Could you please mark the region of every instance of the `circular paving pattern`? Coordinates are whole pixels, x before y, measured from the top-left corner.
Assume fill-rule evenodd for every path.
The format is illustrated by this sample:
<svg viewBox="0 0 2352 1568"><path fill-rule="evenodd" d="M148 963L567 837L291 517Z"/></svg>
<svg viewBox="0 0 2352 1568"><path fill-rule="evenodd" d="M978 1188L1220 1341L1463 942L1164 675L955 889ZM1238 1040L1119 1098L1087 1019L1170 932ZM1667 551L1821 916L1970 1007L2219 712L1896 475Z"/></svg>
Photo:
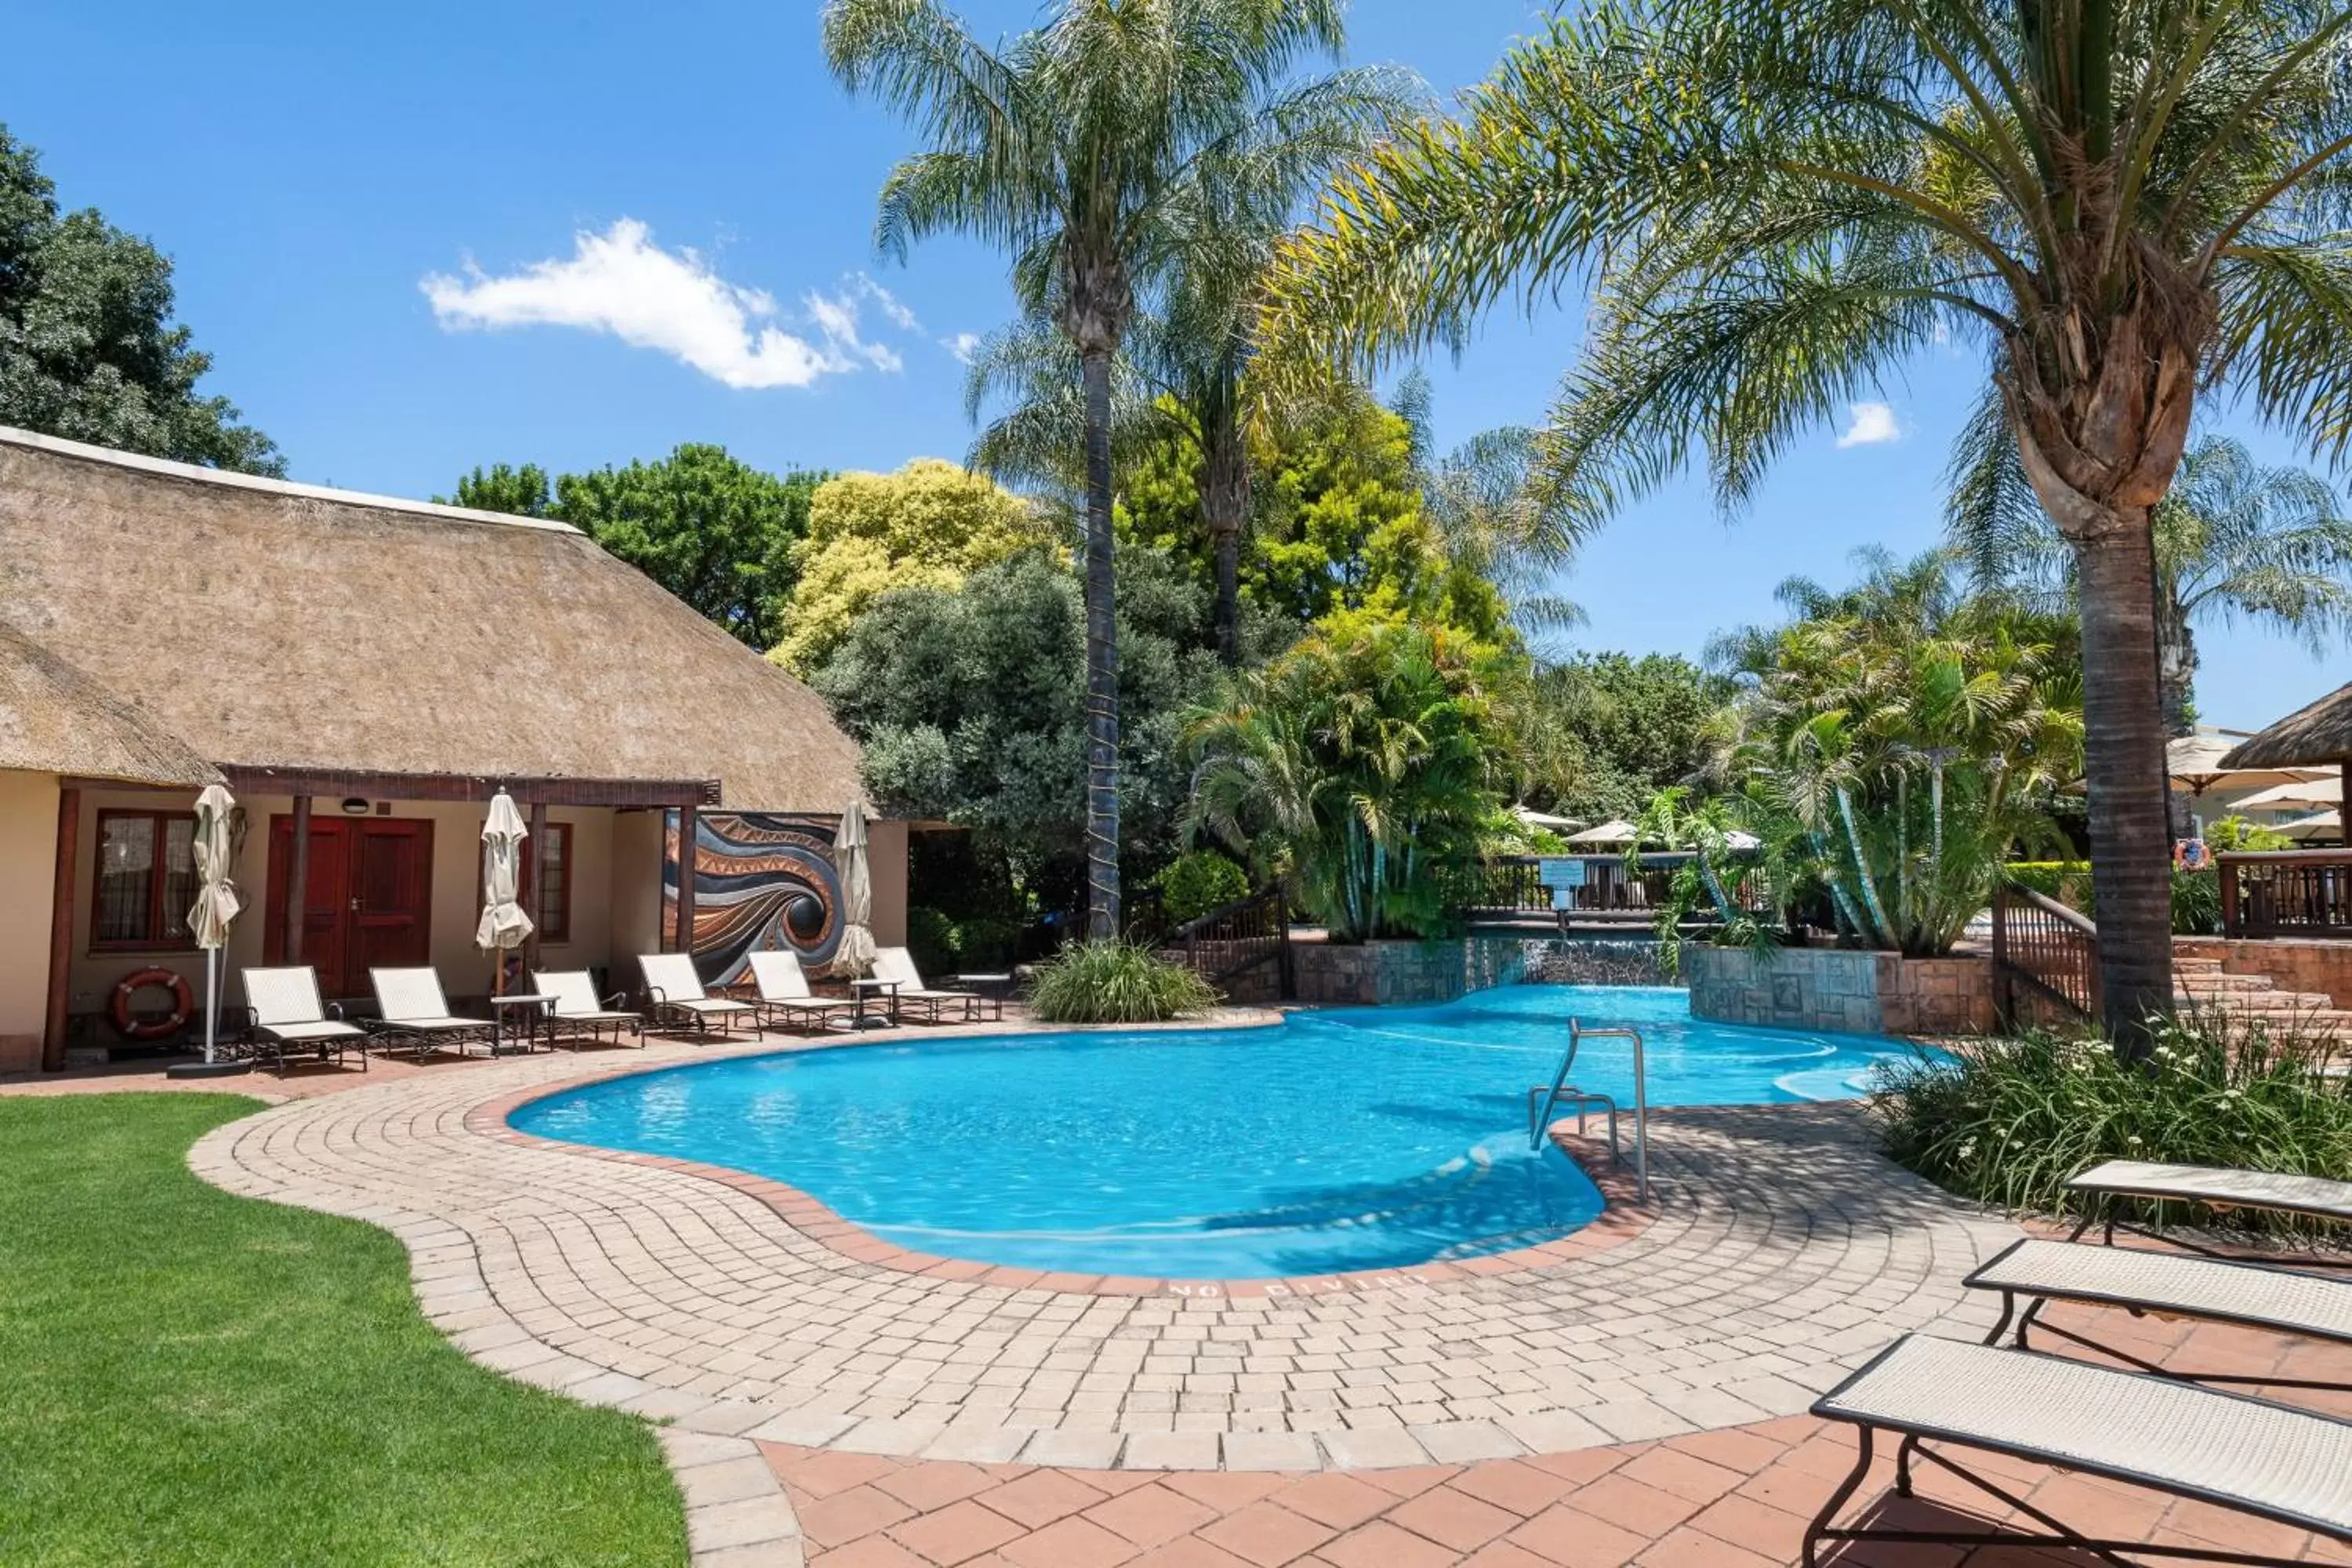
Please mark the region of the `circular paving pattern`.
<svg viewBox="0 0 2352 1568"><path fill-rule="evenodd" d="M1992 1313L1958 1289L1963 1274L2020 1233L1877 1158L1851 1106L1787 1106L1669 1111L1653 1123L1654 1218L1617 1217L1568 1245L1434 1270L1327 1279L1244 1292L1119 1281L1118 1294L948 1268L925 1273L777 1184L672 1162L545 1144L504 1128L503 1110L525 1097L590 1078L775 1045L707 1047L657 1041L647 1050L530 1057L281 1104L212 1132L190 1154L196 1171L229 1191L370 1220L404 1237L424 1310L474 1358L516 1377L673 1422L671 1431L914 1458L1109 1468L1276 1470L1448 1464L1674 1436L1795 1414L1861 1361L1913 1329L1980 1338Z"/></svg>

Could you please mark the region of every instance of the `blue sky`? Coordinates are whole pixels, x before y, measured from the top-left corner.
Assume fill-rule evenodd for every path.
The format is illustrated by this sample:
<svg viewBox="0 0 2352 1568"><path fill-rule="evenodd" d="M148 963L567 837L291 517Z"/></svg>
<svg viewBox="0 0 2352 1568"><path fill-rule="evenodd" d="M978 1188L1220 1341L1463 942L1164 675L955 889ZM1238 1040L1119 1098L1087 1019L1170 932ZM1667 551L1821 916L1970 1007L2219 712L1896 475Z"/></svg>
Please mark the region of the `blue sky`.
<svg viewBox="0 0 2352 1568"><path fill-rule="evenodd" d="M953 241L922 247L904 268L877 263L869 242L874 192L909 139L878 106L849 100L823 68L814 0L761 5L681 0L662 6L424 0L390 7L14 0L0 64L0 121L39 148L68 205L95 205L176 258L182 313L218 363L210 381L282 445L295 478L407 496L445 491L475 463L530 460L558 469L661 455L681 440L715 440L762 466L888 467L922 453L958 458L968 442L954 339L999 325L1010 311L1001 258ZM1838 444L1845 420L1800 443L1749 513L1727 527L1697 484L1682 483L1617 519L1563 585L1591 615L1582 646L1696 652L1715 629L1775 616L1771 588L1790 573L1842 581L1857 545L1916 552L1938 537L1943 455L1982 373L1972 353L1925 359L1878 392L1863 432L1894 438ZM1578 303L1535 317L1495 316L1460 362L1432 364L1441 440L1538 417L1579 339ZM1475 80L1542 10L1521 0L1357 0L1350 58L1406 65L1444 95ZM2200 699L2209 721L2258 727L2352 676L2352 661L2250 632L2207 628ZM2216 408L2205 424L2247 437L2269 460L2288 460L2289 447ZM986 30L1018 28L1033 7L991 0L967 11Z"/></svg>

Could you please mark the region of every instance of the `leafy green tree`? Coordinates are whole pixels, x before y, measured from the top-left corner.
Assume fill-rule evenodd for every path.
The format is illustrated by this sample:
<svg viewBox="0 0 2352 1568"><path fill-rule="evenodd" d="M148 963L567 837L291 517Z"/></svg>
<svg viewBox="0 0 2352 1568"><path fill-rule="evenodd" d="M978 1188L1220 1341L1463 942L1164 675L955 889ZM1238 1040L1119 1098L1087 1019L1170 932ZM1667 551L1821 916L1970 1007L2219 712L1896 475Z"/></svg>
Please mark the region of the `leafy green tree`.
<svg viewBox="0 0 2352 1568"><path fill-rule="evenodd" d="M1345 78L1287 81L1302 57L1339 51L1343 37L1339 0L1060 0L1047 23L991 50L937 0L830 0L823 16L825 49L835 73L852 91L873 90L917 124L927 146L895 168L881 194L877 241L889 254L938 232L963 233L1009 251L1023 318L1054 322L1079 358L1084 442L1085 579L1087 612L1089 938L1107 941L1119 934L1119 729L1112 517L1112 367L1141 296L1160 286L1184 244L1222 211L1231 191L1280 188L1267 169L1296 158L1294 127L1334 113L1336 100L1356 89Z"/></svg>
<svg viewBox="0 0 2352 1568"><path fill-rule="evenodd" d="M211 356L193 347L190 329L172 322L174 302L171 261L146 241L114 227L93 209L64 214L33 150L0 127L0 423L74 440L237 471L280 477L284 461L268 437L240 422L238 411L226 397L199 395L195 384L211 369Z"/></svg>
<svg viewBox="0 0 2352 1568"><path fill-rule="evenodd" d="M985 478L939 458L916 458L891 474L849 471L817 486L809 501L807 536L794 554L799 580L782 615L783 635L771 656L784 667L805 673L824 661L870 603L896 587L952 588L971 570L1054 540L1054 531L1044 512Z"/></svg>
<svg viewBox="0 0 2352 1568"><path fill-rule="evenodd" d="M765 651L785 630L784 601L797 581L796 549L810 529L811 498L825 476L799 469L779 476L746 465L716 444L680 444L667 458L551 478L536 465L478 467L458 480L455 500L458 506L569 522L747 645Z"/></svg>
<svg viewBox="0 0 2352 1568"><path fill-rule="evenodd" d="M1015 881L1049 909L1082 901L1087 846L1085 625L1082 584L1060 551L1034 547L973 571L956 584L900 586L877 596L808 679L864 749L866 778L878 803L895 814L953 822L972 829L981 858L1006 865ZM1128 548L1119 564L1122 704L1129 721L1122 737L1121 805L1130 858L1147 871L1171 855L1187 784L1178 747L1184 712L1211 690L1215 676L1207 593L1158 557Z"/></svg>
<svg viewBox="0 0 2352 1568"><path fill-rule="evenodd" d="M1458 633L1360 611L1334 616L1279 660L1231 679L1220 703L1195 715L1188 743L1198 763L1188 823L1251 858L1261 875L1287 874L1299 901L1340 942L1439 933L1449 917L1451 875L1475 858L1487 826L1501 810L1509 745L1496 686L1510 678L1509 657Z"/></svg>
<svg viewBox="0 0 2352 1568"><path fill-rule="evenodd" d="M1474 314L1506 295L1534 300L1589 279L1596 310L1542 445L1546 483L1588 526L1685 466L1702 447L1721 503L1740 506L1790 444L1914 357L1956 341L1986 353L1990 397L1963 442L1989 458L2010 447L2076 561L2088 731L2089 810L2105 1021L2121 1051L2137 1056L2172 999L2164 727L2155 660L2154 511L2170 487L2200 389L2236 384L2262 411L2336 458L2352 446L2352 251L2344 236L2342 155L2352 149L2352 78L2342 67L2352 10L2336 5L2032 0L1995 7L1959 0L1692 0L1580 8L1511 54L1455 119L1401 139L1340 182L1319 227L1299 238L1275 283L1284 343L1359 356L1459 340Z"/></svg>
<svg viewBox="0 0 2352 1568"><path fill-rule="evenodd" d="M1635 816L1658 790L1695 780L1714 759L1724 736L1734 682L1675 655L1587 652L1542 668L1536 676L1536 700L1545 721L1565 732L1580 762L1570 787L1549 803L1569 815L1598 819Z"/></svg>
<svg viewBox="0 0 2352 1568"><path fill-rule="evenodd" d="M2189 447L2173 487L2153 511L2160 690L2168 733L2180 737L2193 731L2198 626L2248 624L2295 637L2317 657L2352 630L2352 524L2327 482L2303 469L2261 466L2241 442L2210 436ZM2075 598L2072 552L2031 491L2011 448L2002 448L2000 462L1979 462L1962 474L1954 492L1949 527L1956 545L1969 556L1981 583L2029 590L2071 607Z"/></svg>

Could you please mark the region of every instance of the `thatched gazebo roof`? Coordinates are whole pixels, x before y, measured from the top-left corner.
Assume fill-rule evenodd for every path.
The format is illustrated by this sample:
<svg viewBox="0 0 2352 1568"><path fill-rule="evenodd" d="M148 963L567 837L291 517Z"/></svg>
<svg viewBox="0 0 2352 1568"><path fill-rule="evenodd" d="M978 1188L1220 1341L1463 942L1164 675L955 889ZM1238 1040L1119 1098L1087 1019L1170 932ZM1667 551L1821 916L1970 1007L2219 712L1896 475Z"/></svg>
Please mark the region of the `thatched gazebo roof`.
<svg viewBox="0 0 2352 1568"><path fill-rule="evenodd" d="M0 625L0 770L26 771L194 789L220 780L219 772L182 741L130 703L115 696L46 648L11 628Z"/></svg>
<svg viewBox="0 0 2352 1568"><path fill-rule="evenodd" d="M2352 753L2352 684L2347 684L2260 731L2233 749L2222 760L2224 766L2236 769L2340 766Z"/></svg>
<svg viewBox="0 0 2352 1568"><path fill-rule="evenodd" d="M833 813L861 794L857 749L814 693L567 524L230 475L0 427L0 615L108 689L129 700L223 769L596 781L718 781L728 808Z"/></svg>

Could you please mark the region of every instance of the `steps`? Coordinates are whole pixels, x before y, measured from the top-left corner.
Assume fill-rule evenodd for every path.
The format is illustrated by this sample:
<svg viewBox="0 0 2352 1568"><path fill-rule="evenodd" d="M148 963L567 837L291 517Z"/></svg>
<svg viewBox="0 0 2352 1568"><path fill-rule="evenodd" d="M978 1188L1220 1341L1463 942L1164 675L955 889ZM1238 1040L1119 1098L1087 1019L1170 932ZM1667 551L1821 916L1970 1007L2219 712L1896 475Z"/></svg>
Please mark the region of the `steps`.
<svg viewBox="0 0 2352 1568"><path fill-rule="evenodd" d="M2230 1021L2260 1022L2275 1038L2290 1036L2308 1039L2352 1039L2352 1010L2338 1009L2328 994L2283 991L2270 976L2226 973L2220 959L2179 957L2174 963L2175 1005L2184 1011L2223 1014Z"/></svg>

